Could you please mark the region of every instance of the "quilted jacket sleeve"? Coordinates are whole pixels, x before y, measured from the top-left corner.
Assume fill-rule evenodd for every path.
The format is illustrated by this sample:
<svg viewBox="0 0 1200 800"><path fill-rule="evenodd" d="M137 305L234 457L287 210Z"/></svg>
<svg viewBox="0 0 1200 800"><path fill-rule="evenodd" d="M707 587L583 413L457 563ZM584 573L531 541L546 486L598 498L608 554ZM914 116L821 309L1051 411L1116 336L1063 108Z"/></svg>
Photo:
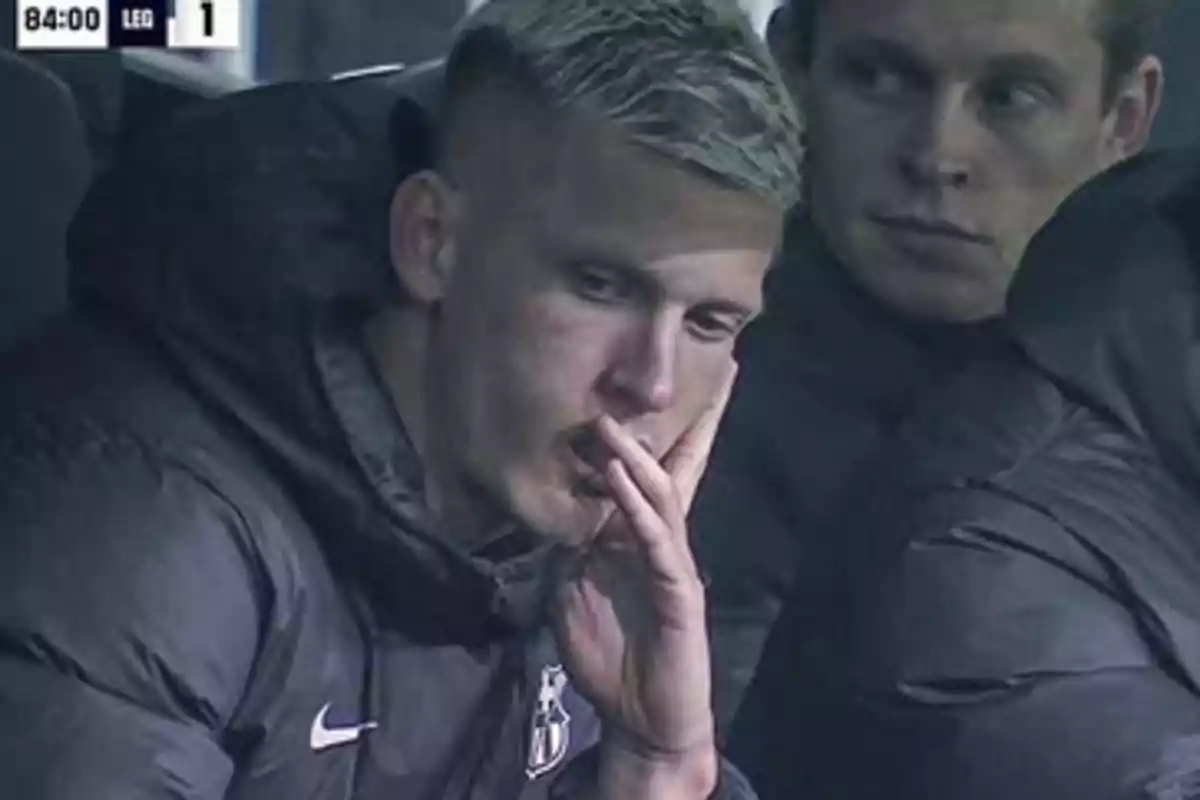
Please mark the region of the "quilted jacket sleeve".
<svg viewBox="0 0 1200 800"><path fill-rule="evenodd" d="M764 798L971 800L1167 800L1200 796L1200 695L1169 668L1171 659L1157 647L1156 619L1108 578L1104 561L1048 516L1010 499L963 491L924 501L919 519L900 513L890 524L908 526L907 543L889 557L829 577L837 614L800 586L770 640L759 674L737 722L731 750Z"/></svg>
<svg viewBox="0 0 1200 800"><path fill-rule="evenodd" d="M117 441L81 426L76 443L27 448L6 441L0 457L0 719L0 781L4 796L50 800L215 800L223 797L234 768L218 737L244 686L256 647L258 611L244 553L230 533L240 525L236 512L209 486L185 469L162 461L134 443Z"/></svg>

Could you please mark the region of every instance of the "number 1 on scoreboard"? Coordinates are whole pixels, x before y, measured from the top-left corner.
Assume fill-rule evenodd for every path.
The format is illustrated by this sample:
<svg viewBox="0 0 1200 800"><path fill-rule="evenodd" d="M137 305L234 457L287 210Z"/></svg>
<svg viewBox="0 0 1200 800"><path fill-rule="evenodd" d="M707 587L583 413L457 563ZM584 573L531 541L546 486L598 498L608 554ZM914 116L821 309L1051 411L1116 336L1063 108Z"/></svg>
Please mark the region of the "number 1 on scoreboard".
<svg viewBox="0 0 1200 800"><path fill-rule="evenodd" d="M241 0L174 0L174 13L170 38L170 47L186 49L235 49L240 46L242 15Z"/></svg>

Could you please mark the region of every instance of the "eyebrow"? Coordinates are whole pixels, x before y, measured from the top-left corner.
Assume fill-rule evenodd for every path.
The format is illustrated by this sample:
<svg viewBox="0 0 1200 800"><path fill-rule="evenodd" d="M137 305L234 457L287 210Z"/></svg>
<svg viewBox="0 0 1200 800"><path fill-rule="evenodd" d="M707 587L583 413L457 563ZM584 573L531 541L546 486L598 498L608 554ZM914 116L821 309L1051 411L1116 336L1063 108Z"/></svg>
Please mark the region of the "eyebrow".
<svg viewBox="0 0 1200 800"><path fill-rule="evenodd" d="M852 38L839 42L833 50L834 59L839 61L851 57L871 56L893 62L910 71L926 74L932 71L928 62L920 57L917 53L900 42L877 36L865 36L860 38Z"/></svg>
<svg viewBox="0 0 1200 800"><path fill-rule="evenodd" d="M1043 77L1062 84L1068 83L1070 79L1062 67L1046 56L1035 52L1009 52L999 54L990 58L985 61L985 72L989 74L999 74Z"/></svg>
<svg viewBox="0 0 1200 800"><path fill-rule="evenodd" d="M928 76L935 71L932 64L915 51L901 42L876 35L840 41L833 51L836 59L865 55L877 57L889 61L906 70L922 76ZM983 59L981 73L986 75L1011 74L1042 77L1062 83L1069 82L1069 77L1061 67L1046 55L1033 51L1020 51L999 52Z"/></svg>

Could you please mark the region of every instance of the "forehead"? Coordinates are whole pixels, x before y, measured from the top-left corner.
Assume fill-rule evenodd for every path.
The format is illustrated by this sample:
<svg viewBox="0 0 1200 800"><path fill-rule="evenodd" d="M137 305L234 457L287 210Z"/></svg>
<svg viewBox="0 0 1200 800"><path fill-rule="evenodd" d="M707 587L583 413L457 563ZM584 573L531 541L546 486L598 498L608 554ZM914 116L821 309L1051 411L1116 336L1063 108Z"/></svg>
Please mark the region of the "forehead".
<svg viewBox="0 0 1200 800"><path fill-rule="evenodd" d="M1034 54L1058 62L1095 56L1101 50L1096 34L1096 17L1101 0L824 0L816 44L835 46L848 40L870 38L899 44L933 62L974 63L1005 55Z"/></svg>
<svg viewBox="0 0 1200 800"><path fill-rule="evenodd" d="M539 179L531 184L520 207L529 222L557 238L584 241L623 251L628 260L645 263L691 252L722 250L770 250L778 237L781 211L750 193L729 188L708 177L685 168L623 138L605 122L574 117L552 133L525 144L523 157L540 161Z"/></svg>

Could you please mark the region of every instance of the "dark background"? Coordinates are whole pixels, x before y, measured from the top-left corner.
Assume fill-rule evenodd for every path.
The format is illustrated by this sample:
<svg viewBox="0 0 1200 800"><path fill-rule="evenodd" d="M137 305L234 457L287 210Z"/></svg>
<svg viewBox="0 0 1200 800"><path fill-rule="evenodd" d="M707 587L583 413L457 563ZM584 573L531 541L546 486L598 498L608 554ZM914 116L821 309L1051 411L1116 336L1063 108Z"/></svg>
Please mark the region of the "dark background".
<svg viewBox="0 0 1200 800"><path fill-rule="evenodd" d="M1200 79L1200 0L1178 0L1162 32L1161 50L1167 71L1165 100L1155 133L1154 142L1159 145L1175 145L1200 142Z"/></svg>
<svg viewBox="0 0 1200 800"><path fill-rule="evenodd" d="M415 63L443 56L451 40L454 25L466 10L470 0L259 0L251 74L236 76L241 80L269 81L321 77L347 70L385 63ZM1200 140L1200 58L1200 0L1178 0L1163 29L1160 49L1168 70L1166 99L1154 137L1154 145L1176 145ZM119 105L118 54L34 54L53 67L81 94L80 103L88 107ZM13 47L16 0L0 0L0 47ZM229 67L218 60L209 64L219 73Z"/></svg>
<svg viewBox="0 0 1200 800"><path fill-rule="evenodd" d="M450 0L356 0L336 3L329 0L262 0L263 15L258 57L259 74L267 80L295 76L312 77L386 61L419 61L437 57L446 51L453 26L465 8L465 2ZM1200 141L1200 71L1200 0L1178 0L1164 27L1160 51L1167 66L1167 94L1153 142L1157 145L1174 145Z"/></svg>

